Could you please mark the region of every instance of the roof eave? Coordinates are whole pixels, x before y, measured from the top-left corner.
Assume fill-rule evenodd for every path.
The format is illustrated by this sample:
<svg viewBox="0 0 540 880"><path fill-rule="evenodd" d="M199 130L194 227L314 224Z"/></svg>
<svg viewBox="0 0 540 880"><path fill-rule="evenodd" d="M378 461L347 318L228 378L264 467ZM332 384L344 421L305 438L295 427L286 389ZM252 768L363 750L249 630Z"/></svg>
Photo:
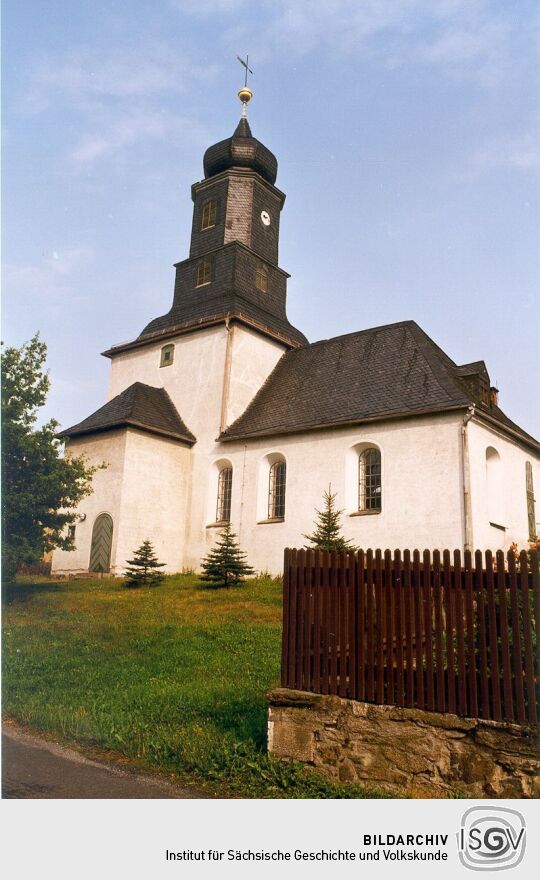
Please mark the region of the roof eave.
<svg viewBox="0 0 540 880"><path fill-rule="evenodd" d="M129 419L125 419L104 426L73 431L70 428L55 435L59 439L69 439L107 432L124 428L135 428L144 432L168 438L192 446L196 443L196 438L192 435L180 434L176 432L149 426L134 420Z"/></svg>
<svg viewBox="0 0 540 880"><path fill-rule="evenodd" d="M112 359L116 355L178 336L192 333L198 330L227 323L237 322L256 330L262 334L291 348L301 348L305 344L272 330L239 312L229 315L221 315L198 322L194 322L187 325L180 325L139 338L129 342L114 346L102 352L102 356Z"/></svg>
<svg viewBox="0 0 540 880"><path fill-rule="evenodd" d="M509 435L523 444L540 456L540 442L531 436L514 429L500 421L496 418L485 412L476 408L474 414L474 418L487 423L497 428L501 433Z"/></svg>
<svg viewBox="0 0 540 880"><path fill-rule="evenodd" d="M224 433L217 438L217 442L231 442L235 440L253 439L286 434L304 433L317 430L324 430L339 427L344 427L390 421L406 418L466 410L470 405L467 401L449 406L432 408L425 408L412 411L403 411L394 413L380 414L353 419L335 420L326 423L310 424L288 428L284 427L256 432L249 432L229 435Z"/></svg>
<svg viewBox="0 0 540 880"><path fill-rule="evenodd" d="M449 406L423 409L371 416L358 419L337 420L326 423L264 430L259 432L249 432L230 435L223 433L217 438L217 442L230 442L288 434L305 433L317 430L323 430L336 427L344 427L390 421L406 418L466 410L470 408L472 402L465 402ZM485 421L503 433L520 442L540 456L540 443L531 437L511 428L487 413L476 409L474 418Z"/></svg>

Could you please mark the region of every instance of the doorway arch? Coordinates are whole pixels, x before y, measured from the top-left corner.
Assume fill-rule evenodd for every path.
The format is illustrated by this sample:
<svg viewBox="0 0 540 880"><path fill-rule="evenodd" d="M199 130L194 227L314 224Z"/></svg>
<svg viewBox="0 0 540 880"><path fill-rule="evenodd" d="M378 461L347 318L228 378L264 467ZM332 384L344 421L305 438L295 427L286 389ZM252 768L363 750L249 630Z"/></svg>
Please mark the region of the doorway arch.
<svg viewBox="0 0 540 880"><path fill-rule="evenodd" d="M107 573L110 571L110 564L112 544L113 526L113 521L111 516L106 513L102 513L96 519L93 527L90 558L89 565L89 571Z"/></svg>

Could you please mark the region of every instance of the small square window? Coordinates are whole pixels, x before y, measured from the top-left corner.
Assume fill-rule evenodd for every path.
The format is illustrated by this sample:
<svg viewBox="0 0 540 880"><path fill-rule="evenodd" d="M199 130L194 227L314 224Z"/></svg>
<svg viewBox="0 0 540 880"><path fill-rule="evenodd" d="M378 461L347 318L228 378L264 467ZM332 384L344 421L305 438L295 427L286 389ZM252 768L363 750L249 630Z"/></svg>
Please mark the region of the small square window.
<svg viewBox="0 0 540 880"><path fill-rule="evenodd" d="M174 345L169 344L161 348L160 367L168 366L172 364L174 359Z"/></svg>
<svg viewBox="0 0 540 880"><path fill-rule="evenodd" d="M216 223L216 201L209 201L204 204L202 212L201 225L201 230L205 230L214 227Z"/></svg>
<svg viewBox="0 0 540 880"><path fill-rule="evenodd" d="M199 287L211 283L211 264L209 260L204 260L198 264L197 269L197 279L196 286Z"/></svg>
<svg viewBox="0 0 540 880"><path fill-rule="evenodd" d="M73 541L75 538L76 530L76 526L74 525L69 525L68 528L68 534L67 536L69 540Z"/></svg>

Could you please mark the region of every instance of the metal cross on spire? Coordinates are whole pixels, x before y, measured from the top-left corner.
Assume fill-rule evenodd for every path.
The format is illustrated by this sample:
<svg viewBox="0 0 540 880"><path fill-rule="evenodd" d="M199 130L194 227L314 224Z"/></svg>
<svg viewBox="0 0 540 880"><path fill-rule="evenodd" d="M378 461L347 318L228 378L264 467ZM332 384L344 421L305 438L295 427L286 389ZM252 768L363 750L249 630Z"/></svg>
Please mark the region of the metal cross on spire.
<svg viewBox="0 0 540 880"><path fill-rule="evenodd" d="M242 64L245 69L245 78L244 87L247 88L248 73L253 76L253 72L248 65L249 57L246 53L246 60L244 61L241 57L237 55L237 60Z"/></svg>
<svg viewBox="0 0 540 880"><path fill-rule="evenodd" d="M245 62L240 56L237 55L237 59L245 69L245 79L244 86L238 91L238 96L242 103L242 118L246 119L247 113L247 105L253 96L251 89L247 86L248 74L253 75L253 71L248 67L249 57L247 54Z"/></svg>

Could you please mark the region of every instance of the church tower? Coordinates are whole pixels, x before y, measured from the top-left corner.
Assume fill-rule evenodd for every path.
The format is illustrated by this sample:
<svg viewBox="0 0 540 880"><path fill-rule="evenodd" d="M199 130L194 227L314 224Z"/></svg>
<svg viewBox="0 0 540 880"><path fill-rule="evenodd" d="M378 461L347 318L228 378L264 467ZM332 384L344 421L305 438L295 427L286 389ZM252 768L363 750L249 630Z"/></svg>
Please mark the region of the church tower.
<svg viewBox="0 0 540 880"><path fill-rule="evenodd" d="M277 161L272 152L252 135L245 111L251 92L246 87L239 91L244 114L232 136L206 149L203 160L204 178L192 186L193 214L189 256L175 265L176 274L172 308L164 315L154 318L133 341L114 346L103 353L112 361L107 404L63 433L69 454L85 454L92 463L108 462L108 469L95 474L93 495L86 499L77 530L77 551L73 554L57 552L54 566L118 572L135 547L152 534L158 554L172 572L197 563L212 542L217 473L229 462L218 438L246 409L284 354L307 344L306 337L289 323L286 312L287 273L278 265L279 223L285 196L276 186Z"/></svg>
<svg viewBox="0 0 540 880"><path fill-rule="evenodd" d="M164 337L189 328L227 320L236 320L290 347L306 345L307 338L288 322L286 314L286 290L288 275L278 264L280 214L286 197L275 185L278 161L271 151L253 136L245 114L247 89L242 89L244 113L233 135L208 148L203 156L204 179L192 186L193 216L189 258L177 263L173 305L169 312L151 321L132 345L141 345L149 338Z"/></svg>

